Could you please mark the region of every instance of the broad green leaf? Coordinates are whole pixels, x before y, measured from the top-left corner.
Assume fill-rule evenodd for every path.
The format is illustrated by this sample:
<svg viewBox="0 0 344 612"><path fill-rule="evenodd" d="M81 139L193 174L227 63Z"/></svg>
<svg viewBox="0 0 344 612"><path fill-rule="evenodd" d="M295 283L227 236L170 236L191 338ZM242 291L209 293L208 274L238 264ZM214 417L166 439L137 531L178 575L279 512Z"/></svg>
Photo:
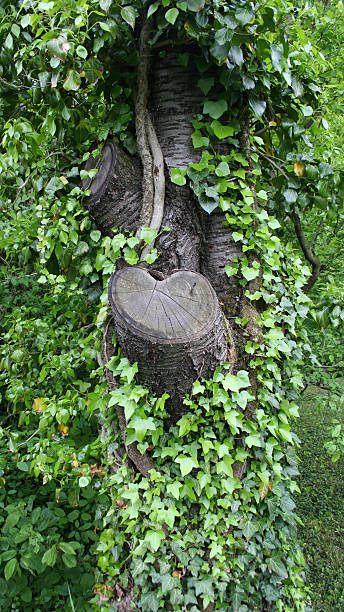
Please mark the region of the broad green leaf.
<svg viewBox="0 0 344 612"><path fill-rule="evenodd" d="M253 20L254 18L254 12L250 10L245 8L240 8L242 9L238 9L235 13L235 17L238 22L243 26L247 24Z"/></svg>
<svg viewBox="0 0 344 612"><path fill-rule="evenodd" d="M210 78L206 78L198 80L198 86L204 94L205 95L207 95L213 86L215 81L216 80L212 77L208 77Z"/></svg>
<svg viewBox="0 0 344 612"><path fill-rule="evenodd" d="M285 199L288 203L292 203L296 202L298 195L297 191L296 191L292 189L288 189L283 192L283 195Z"/></svg>
<svg viewBox="0 0 344 612"><path fill-rule="evenodd" d="M63 84L63 88L67 91L75 91L79 89L80 88L81 80L80 74L76 71L74 70L70 70Z"/></svg>
<svg viewBox="0 0 344 612"><path fill-rule="evenodd" d="M232 62L240 68L243 66L244 62L244 58L243 53L241 47L237 46L232 46L229 52L229 56Z"/></svg>
<svg viewBox="0 0 344 612"><path fill-rule="evenodd" d="M266 108L266 102L258 99L256 98L250 97L249 100L249 104L256 116L258 117L262 116Z"/></svg>
<svg viewBox="0 0 344 612"><path fill-rule="evenodd" d="M243 533L246 539L249 540L258 530L258 528L253 521L248 519L249 520L246 520L242 528Z"/></svg>
<svg viewBox="0 0 344 612"><path fill-rule="evenodd" d="M201 132L199 130L195 130L192 135L192 140L193 146L195 149L200 147L209 146L209 138L207 137L202 136Z"/></svg>
<svg viewBox="0 0 344 612"><path fill-rule="evenodd" d="M17 562L16 558L13 558L7 562L4 569L4 575L7 582L13 575L17 567Z"/></svg>
<svg viewBox="0 0 344 612"><path fill-rule="evenodd" d="M186 179L185 177L187 170L186 168L172 168L171 171L171 181L176 184L180 186L182 186L186 184Z"/></svg>
<svg viewBox="0 0 344 612"><path fill-rule="evenodd" d="M180 488L183 486L181 482L176 481L167 485L167 493L172 495L174 498L178 500L180 497Z"/></svg>
<svg viewBox="0 0 344 612"><path fill-rule="evenodd" d="M179 14L179 10L176 8L171 8L165 13L165 17L166 21L167 21L173 25L175 22Z"/></svg>
<svg viewBox="0 0 344 612"><path fill-rule="evenodd" d="M61 541L58 545L61 550L65 553L69 554L70 555L76 555L76 551L75 550L70 543L62 542Z"/></svg>
<svg viewBox="0 0 344 612"><path fill-rule="evenodd" d="M62 36L57 37L59 38L54 38L50 39L47 43L47 49L51 56L55 57L63 61L66 59L68 52L70 48L70 44L68 43L67 39Z"/></svg>
<svg viewBox="0 0 344 612"><path fill-rule="evenodd" d="M77 563L77 561L76 557L69 554L63 553L62 555L62 559L65 565L69 568L71 568L76 567Z"/></svg>
<svg viewBox="0 0 344 612"><path fill-rule="evenodd" d="M227 162L222 162L216 167L215 172L218 177L224 177L229 175L230 174L230 170L229 166Z"/></svg>
<svg viewBox="0 0 344 612"><path fill-rule="evenodd" d="M207 100L204 104L203 108L203 112L204 114L208 114L214 119L219 119L224 113L227 109L228 105L226 100L222 100L214 101Z"/></svg>
<svg viewBox="0 0 344 612"><path fill-rule="evenodd" d="M108 12L112 4L112 0L100 0L100 7L103 11Z"/></svg>
<svg viewBox="0 0 344 612"><path fill-rule="evenodd" d="M281 559L276 556L274 556L269 559L268 565L271 571L274 572L283 578L287 578L288 577L288 573L286 568L284 564Z"/></svg>
<svg viewBox="0 0 344 612"><path fill-rule="evenodd" d="M125 21L134 29L135 25L136 15L136 11L134 7L132 6L126 6L121 9L121 15L124 20Z"/></svg>
<svg viewBox="0 0 344 612"><path fill-rule="evenodd" d="M187 0L187 6L188 10L195 12L197 12L201 10L205 5L205 0Z"/></svg>
<svg viewBox="0 0 344 612"><path fill-rule="evenodd" d="M222 139L233 136L235 130L234 129L231 125L222 125L219 121L215 120L211 123L211 128L212 128L216 137L221 140Z"/></svg>
<svg viewBox="0 0 344 612"><path fill-rule="evenodd" d="M56 545L53 545L52 547L45 552L42 558L42 563L48 565L52 568L54 566L57 560L57 556Z"/></svg>

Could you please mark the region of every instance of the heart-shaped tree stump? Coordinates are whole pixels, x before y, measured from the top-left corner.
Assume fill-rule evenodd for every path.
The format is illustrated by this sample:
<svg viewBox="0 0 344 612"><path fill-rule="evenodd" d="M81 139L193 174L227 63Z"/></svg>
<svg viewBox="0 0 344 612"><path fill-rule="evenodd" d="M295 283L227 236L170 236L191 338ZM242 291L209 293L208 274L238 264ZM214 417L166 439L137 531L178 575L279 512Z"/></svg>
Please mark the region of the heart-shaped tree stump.
<svg viewBox="0 0 344 612"><path fill-rule="evenodd" d="M108 293L113 315L116 334L122 353L132 362L138 362L139 381L154 393L160 395L165 391L170 395L169 410L182 412L182 397L191 391L193 382L198 378L210 378L216 366L227 359L227 348L222 315L216 295L208 280L201 274L185 270L178 271L164 279L140 267L125 267L115 272L110 279Z"/></svg>

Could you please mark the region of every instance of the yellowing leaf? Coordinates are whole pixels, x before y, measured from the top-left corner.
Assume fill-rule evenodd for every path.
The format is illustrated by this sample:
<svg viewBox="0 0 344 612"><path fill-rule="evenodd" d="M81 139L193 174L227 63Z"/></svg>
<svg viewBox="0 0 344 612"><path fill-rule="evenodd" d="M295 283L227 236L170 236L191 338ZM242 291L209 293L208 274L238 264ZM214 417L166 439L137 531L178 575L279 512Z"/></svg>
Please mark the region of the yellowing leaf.
<svg viewBox="0 0 344 612"><path fill-rule="evenodd" d="M33 404L33 409L35 412L40 413L44 410L45 406L45 398L35 398Z"/></svg>
<svg viewBox="0 0 344 612"><path fill-rule="evenodd" d="M259 489L260 499L263 500L269 492L270 490L271 492L273 483L270 480L268 484L264 484L263 482L260 484Z"/></svg>
<svg viewBox="0 0 344 612"><path fill-rule="evenodd" d="M64 185L68 184L68 181L66 177L62 175L59 177L61 181Z"/></svg>
<svg viewBox="0 0 344 612"><path fill-rule="evenodd" d="M270 126L268 127L273 127L277 126L277 123L274 121L270 121L268 125Z"/></svg>
<svg viewBox="0 0 344 612"><path fill-rule="evenodd" d="M294 165L294 170L295 174L299 177L303 176L304 170L304 163L300 162L295 162Z"/></svg>
<svg viewBox="0 0 344 612"><path fill-rule="evenodd" d="M58 430L64 435L68 434L69 428L68 426L63 424L64 423L60 423L59 425L58 423Z"/></svg>

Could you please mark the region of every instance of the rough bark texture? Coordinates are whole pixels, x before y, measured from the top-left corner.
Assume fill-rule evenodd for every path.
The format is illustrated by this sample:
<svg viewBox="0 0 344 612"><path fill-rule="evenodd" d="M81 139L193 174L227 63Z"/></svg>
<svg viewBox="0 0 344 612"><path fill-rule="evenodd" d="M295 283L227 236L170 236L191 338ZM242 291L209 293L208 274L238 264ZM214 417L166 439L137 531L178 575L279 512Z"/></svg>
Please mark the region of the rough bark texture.
<svg viewBox="0 0 344 612"><path fill-rule="evenodd" d="M225 271L225 266L230 265L234 258L242 256L242 252L239 244L234 241L233 237L228 225L224 225L225 215L221 212L214 211L211 215L204 214L202 220L202 227L201 272L208 278L220 299L225 301L227 310L232 311L234 306L235 301L240 300L241 288L235 276L228 277Z"/></svg>
<svg viewBox="0 0 344 612"><path fill-rule="evenodd" d="M141 171L139 162L126 154L110 140L105 143L101 155L94 158L91 154L85 165L85 170L90 170L98 167L98 173L94 179L83 179L82 188L91 192L85 204L91 215L102 233L109 234L114 226L134 231L136 230L142 203L141 182Z"/></svg>
<svg viewBox="0 0 344 612"><path fill-rule="evenodd" d="M158 280L139 267L130 267L119 270L111 276L109 286L109 299L113 314L117 339L122 351L132 362L137 361L139 370L138 374L140 382L154 393L159 395L164 391L171 395L167 405L170 411L176 416L182 412L182 400L185 394L190 392L194 381L198 378L211 376L216 366L227 359L228 351L222 315L216 295L207 279L199 274L188 271L179 271L163 280Z"/></svg>
<svg viewBox="0 0 344 612"><path fill-rule="evenodd" d="M193 130L191 122L195 114L200 112L203 95L197 84L199 77L196 70L190 67L186 68L179 64L177 51L170 50L164 57L157 56L154 61L151 76L151 84L150 107L152 118L168 169L175 167L185 167L191 162L198 162L201 156L200 152L193 148L191 137Z"/></svg>

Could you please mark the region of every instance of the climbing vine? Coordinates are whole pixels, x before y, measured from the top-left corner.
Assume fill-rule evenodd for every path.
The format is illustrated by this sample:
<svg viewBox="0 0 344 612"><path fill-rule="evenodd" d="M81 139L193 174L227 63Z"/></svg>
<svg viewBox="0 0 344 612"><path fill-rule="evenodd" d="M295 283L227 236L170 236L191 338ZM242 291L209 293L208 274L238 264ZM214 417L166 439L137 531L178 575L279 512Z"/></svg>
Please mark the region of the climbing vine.
<svg viewBox="0 0 344 612"><path fill-rule="evenodd" d="M0 380L3 398L0 438L0 500L9 517L2 524L0 603L39 600L39 575L80 565L87 540L76 528L71 536L56 533L45 543L38 530L27 533L9 502L14 467L46 486L58 502L80 508L80 498L94 499L94 518L82 517L93 548L87 572L94 572L93 593L81 605L92 608L158 610L304 610L308 600L303 580L304 560L296 541L295 502L297 463L292 420L298 415L297 391L303 387L299 366L311 351L302 323L313 304L302 288L316 276L314 248L306 242L302 224L308 210L315 207L331 217L344 185L341 172L316 159L312 144L318 129L318 89L313 59L318 53L294 27L299 5L282 0L260 3L193 0L137 2L124 6L111 0L93 0L71 3L54 0L0 8L2 150L0 160L1 201L0 244L6 310L0 323L4 334ZM228 261L224 272L240 285L246 303L239 317L235 312L229 322L241 344L236 367L223 363L209 380L197 380L184 402L185 414L167 430L166 393L157 398L137 382L137 367L120 354L115 337L106 338L113 348L110 355L104 346L103 327L108 320L107 283L119 257L131 264L159 262L154 240L161 231L164 195L162 154L149 113L149 54L166 54L175 47L179 63L199 73L197 84L203 96L201 112L192 119L192 142L199 161L171 169L171 182L180 187L188 184L205 214L222 211L227 228L241 248L241 256ZM87 170L85 164L91 155L96 159L108 137L142 160L144 204L137 234L114 228L111 234L103 237L86 208L87 196L80 181L97 178L97 167ZM297 237L312 273L290 240L291 220L295 224ZM26 514L34 506L38 517L39 499L23 502ZM77 574L68 595L80 598ZM19 579L25 581L25 598L13 587ZM137 457L145 459L145 471L137 471ZM28 304L21 296L28 290Z"/></svg>

